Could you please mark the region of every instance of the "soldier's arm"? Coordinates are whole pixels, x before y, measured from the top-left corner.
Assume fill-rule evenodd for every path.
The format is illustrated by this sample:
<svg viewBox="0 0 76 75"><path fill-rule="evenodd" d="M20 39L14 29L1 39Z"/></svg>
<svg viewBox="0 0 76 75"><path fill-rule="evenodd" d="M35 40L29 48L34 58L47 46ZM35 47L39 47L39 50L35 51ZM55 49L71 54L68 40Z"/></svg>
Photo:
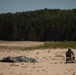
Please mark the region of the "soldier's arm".
<svg viewBox="0 0 76 75"><path fill-rule="evenodd" d="M74 55L73 51L70 53Z"/></svg>

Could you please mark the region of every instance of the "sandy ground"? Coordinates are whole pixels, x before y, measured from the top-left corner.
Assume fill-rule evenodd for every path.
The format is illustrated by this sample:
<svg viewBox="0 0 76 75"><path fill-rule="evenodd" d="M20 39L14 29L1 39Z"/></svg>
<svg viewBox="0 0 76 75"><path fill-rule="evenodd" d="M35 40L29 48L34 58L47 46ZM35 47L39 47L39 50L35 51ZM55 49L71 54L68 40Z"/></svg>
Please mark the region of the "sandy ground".
<svg viewBox="0 0 76 75"><path fill-rule="evenodd" d="M0 42L0 59L4 58L2 57L13 56L23 56L35 58L38 62L34 63L27 63L23 62L17 63L19 62L13 63L6 63L0 62L0 75L76 75L76 63L65 63L65 51L66 53L67 49L50 49L36 50L28 51L30 50L25 51L12 49L11 50L7 47L10 46L10 47L15 46L32 46L42 44L42 42ZM73 49L73 50L76 55L76 50ZM4 48L3 49L3 45L5 47L6 46L7 48L6 49Z"/></svg>

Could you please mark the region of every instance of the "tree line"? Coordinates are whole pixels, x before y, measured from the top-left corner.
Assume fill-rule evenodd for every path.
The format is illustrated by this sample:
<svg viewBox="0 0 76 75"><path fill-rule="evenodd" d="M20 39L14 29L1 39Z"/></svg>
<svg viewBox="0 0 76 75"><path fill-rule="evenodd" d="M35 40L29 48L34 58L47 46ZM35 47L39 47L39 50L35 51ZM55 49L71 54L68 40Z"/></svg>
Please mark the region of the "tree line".
<svg viewBox="0 0 76 75"><path fill-rule="evenodd" d="M11 13L12 12L8 13L4 13L0 14L0 40L4 40L13 41L22 40L29 41L27 40L32 41L66 41L64 40L69 41L76 41L76 9L67 10L53 9L48 9L46 8L44 9L32 11L21 12Z"/></svg>

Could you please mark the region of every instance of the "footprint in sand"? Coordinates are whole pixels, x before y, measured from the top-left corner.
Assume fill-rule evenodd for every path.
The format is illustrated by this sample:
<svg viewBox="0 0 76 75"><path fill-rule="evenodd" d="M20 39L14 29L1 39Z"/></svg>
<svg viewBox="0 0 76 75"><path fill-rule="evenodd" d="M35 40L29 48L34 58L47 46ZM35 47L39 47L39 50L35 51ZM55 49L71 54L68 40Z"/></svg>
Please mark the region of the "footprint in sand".
<svg viewBox="0 0 76 75"><path fill-rule="evenodd" d="M19 65L12 63L14 64L9 65L12 66L19 67Z"/></svg>
<svg viewBox="0 0 76 75"><path fill-rule="evenodd" d="M76 75L74 74L76 73L72 74L72 75Z"/></svg>
<svg viewBox="0 0 76 75"><path fill-rule="evenodd" d="M42 66L38 66L38 68L44 67Z"/></svg>
<svg viewBox="0 0 76 75"><path fill-rule="evenodd" d="M33 67L31 68L35 68L37 67Z"/></svg>
<svg viewBox="0 0 76 75"><path fill-rule="evenodd" d="M68 73L63 73L66 74Z"/></svg>
<svg viewBox="0 0 76 75"><path fill-rule="evenodd" d="M0 73L0 75L3 75L3 73Z"/></svg>
<svg viewBox="0 0 76 75"><path fill-rule="evenodd" d="M55 62L54 64L59 64Z"/></svg>
<svg viewBox="0 0 76 75"><path fill-rule="evenodd" d="M48 71L45 72L48 73Z"/></svg>
<svg viewBox="0 0 76 75"><path fill-rule="evenodd" d="M42 71L45 71L43 68Z"/></svg>
<svg viewBox="0 0 76 75"><path fill-rule="evenodd" d="M22 66L22 68L27 68L27 66Z"/></svg>
<svg viewBox="0 0 76 75"><path fill-rule="evenodd" d="M64 62L59 62L62 63Z"/></svg>
<svg viewBox="0 0 76 75"><path fill-rule="evenodd" d="M36 55L40 53L38 52L37 52Z"/></svg>
<svg viewBox="0 0 76 75"><path fill-rule="evenodd" d="M39 72L39 70L36 71Z"/></svg>

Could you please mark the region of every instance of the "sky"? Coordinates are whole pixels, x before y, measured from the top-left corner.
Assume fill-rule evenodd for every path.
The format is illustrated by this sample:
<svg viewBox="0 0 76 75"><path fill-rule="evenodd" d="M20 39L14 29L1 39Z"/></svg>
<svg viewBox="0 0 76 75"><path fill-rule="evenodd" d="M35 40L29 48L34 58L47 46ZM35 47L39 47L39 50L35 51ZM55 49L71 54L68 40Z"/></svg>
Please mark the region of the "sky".
<svg viewBox="0 0 76 75"><path fill-rule="evenodd" d="M46 8L49 9L75 9L76 7L76 0L0 0L0 13L6 13L10 12L14 13L17 12L30 11L42 9Z"/></svg>

